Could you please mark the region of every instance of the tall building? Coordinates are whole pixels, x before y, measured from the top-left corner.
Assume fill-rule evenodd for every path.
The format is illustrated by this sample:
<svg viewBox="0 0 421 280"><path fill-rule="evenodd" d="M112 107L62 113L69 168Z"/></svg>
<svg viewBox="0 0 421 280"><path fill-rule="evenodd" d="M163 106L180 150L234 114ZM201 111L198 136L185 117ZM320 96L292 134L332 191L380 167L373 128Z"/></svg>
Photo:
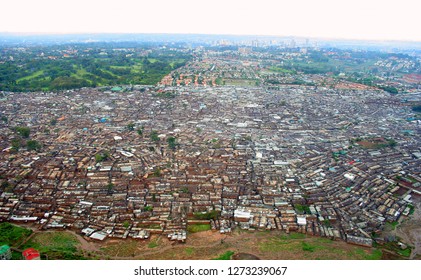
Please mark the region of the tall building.
<svg viewBox="0 0 421 280"><path fill-rule="evenodd" d="M296 43L294 39L292 39L290 43L290 47L293 48L295 48L296 47Z"/></svg>

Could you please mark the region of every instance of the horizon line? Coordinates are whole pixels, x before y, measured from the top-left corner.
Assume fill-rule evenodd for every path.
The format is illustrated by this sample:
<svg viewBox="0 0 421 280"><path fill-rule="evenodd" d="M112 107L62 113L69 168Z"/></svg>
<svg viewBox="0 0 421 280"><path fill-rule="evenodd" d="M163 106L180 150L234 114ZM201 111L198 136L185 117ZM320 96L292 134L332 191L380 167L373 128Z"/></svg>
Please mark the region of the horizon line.
<svg viewBox="0 0 421 280"><path fill-rule="evenodd" d="M176 32L61 32L39 31L0 31L0 34L13 35L17 36L21 35L26 36L43 36L47 35L56 36L75 35L73 36L82 35L184 35L217 36L228 36L239 37L243 36L248 37L262 37L285 38L297 38L319 40L331 40L354 41L381 42L400 42L417 43L421 43L421 40L413 39L375 39L361 38L339 37L314 36L292 35L284 35L262 34L254 34L214 33Z"/></svg>

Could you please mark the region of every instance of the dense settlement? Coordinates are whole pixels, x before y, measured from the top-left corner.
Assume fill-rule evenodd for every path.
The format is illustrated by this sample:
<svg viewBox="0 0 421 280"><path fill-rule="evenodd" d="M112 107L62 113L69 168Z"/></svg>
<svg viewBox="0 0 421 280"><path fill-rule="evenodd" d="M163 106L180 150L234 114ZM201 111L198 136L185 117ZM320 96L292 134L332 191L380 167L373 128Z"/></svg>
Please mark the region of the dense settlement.
<svg viewBox="0 0 421 280"><path fill-rule="evenodd" d="M323 75L307 75L310 84L265 84L250 62L213 59L204 75L191 75L190 70L204 67L202 62L193 62L167 76L156 86L133 86L86 88L56 92L17 93L5 92L0 107L2 114L8 121L0 125L0 170L3 187L0 197L0 221L32 222L42 228L70 228L94 240L109 238L147 238L152 234L165 234L172 240L185 241L188 225L204 224L224 235L235 228L295 231L342 240L370 247L386 224L408 216L412 208L412 197L421 195L421 177L420 121L412 119L413 113L398 97L376 88L350 82L322 85L318 80L327 80ZM225 70L224 80L234 79L253 80L251 85L218 85L212 72ZM37 144L32 147L22 148L17 138L29 138ZM234 66L239 76L228 72ZM22 127L30 128L26 134Z"/></svg>

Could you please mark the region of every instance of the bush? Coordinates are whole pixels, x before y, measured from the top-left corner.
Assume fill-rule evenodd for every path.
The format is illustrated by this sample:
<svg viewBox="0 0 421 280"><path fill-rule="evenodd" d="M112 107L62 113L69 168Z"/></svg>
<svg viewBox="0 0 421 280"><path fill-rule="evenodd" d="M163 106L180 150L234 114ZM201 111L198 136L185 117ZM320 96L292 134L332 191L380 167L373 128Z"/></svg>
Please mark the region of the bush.
<svg viewBox="0 0 421 280"><path fill-rule="evenodd" d="M14 128L17 133L22 137L25 138L29 138L30 133L30 129L27 127L19 127L19 126Z"/></svg>
<svg viewBox="0 0 421 280"><path fill-rule="evenodd" d="M27 149L30 151L39 151L41 148L42 147L40 143L35 140L28 140L26 144L27 145Z"/></svg>
<svg viewBox="0 0 421 280"><path fill-rule="evenodd" d="M95 155L95 158L96 162L102 162L106 160L110 157L109 152L106 151Z"/></svg>
<svg viewBox="0 0 421 280"><path fill-rule="evenodd" d="M224 253L218 257L213 259L214 260L229 260L232 258L230 257L234 255L234 252L232 251L228 251Z"/></svg>
<svg viewBox="0 0 421 280"><path fill-rule="evenodd" d="M199 212L193 213L195 219L200 220L204 220L217 219L215 218L219 215L219 211L213 210L212 211L203 213Z"/></svg>
<svg viewBox="0 0 421 280"><path fill-rule="evenodd" d="M177 145L176 140L176 138L171 136L172 137L170 137L167 139L168 145L170 149L175 150Z"/></svg>
<svg viewBox="0 0 421 280"><path fill-rule="evenodd" d="M154 142L159 142L160 140L160 138L158 136L158 132L156 131L152 131L150 135L150 139Z"/></svg>
<svg viewBox="0 0 421 280"><path fill-rule="evenodd" d="M305 242L302 242L302 247L303 251L314 252L315 246L312 245Z"/></svg>
<svg viewBox="0 0 421 280"><path fill-rule="evenodd" d="M17 245L18 242L22 240L28 236L32 233L32 230L26 229L21 227L15 226L9 223L5 222L1 223L0 224L0 245L5 245L5 244L10 246Z"/></svg>

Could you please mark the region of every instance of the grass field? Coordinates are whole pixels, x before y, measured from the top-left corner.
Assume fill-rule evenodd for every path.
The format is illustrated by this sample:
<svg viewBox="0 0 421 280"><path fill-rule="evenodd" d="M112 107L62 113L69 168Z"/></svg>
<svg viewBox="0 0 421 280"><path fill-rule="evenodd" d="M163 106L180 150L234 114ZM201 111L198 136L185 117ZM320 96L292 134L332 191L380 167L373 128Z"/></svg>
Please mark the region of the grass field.
<svg viewBox="0 0 421 280"><path fill-rule="evenodd" d="M23 77L19 79L17 79L17 81L18 83L23 81L25 80L29 80L34 79L38 77L43 75L44 73L43 69L38 71L34 72L31 74L27 76Z"/></svg>
<svg viewBox="0 0 421 280"><path fill-rule="evenodd" d="M213 259L214 260L230 260L233 255L234 255L234 252L232 251L226 251L226 252L222 254L218 257Z"/></svg>
<svg viewBox="0 0 421 280"><path fill-rule="evenodd" d="M6 222L2 222L4 223L0 223L0 245L7 245L11 247L19 245L24 239L30 236L32 232L33 231L22 227L16 226Z"/></svg>
<svg viewBox="0 0 421 280"><path fill-rule="evenodd" d="M45 256L49 259L84 259L82 252L78 248L79 242L73 234L66 232L56 231L58 232L40 232L35 234L29 241L22 245L21 249L34 248L39 251L41 255Z"/></svg>
<svg viewBox="0 0 421 280"><path fill-rule="evenodd" d="M152 235L151 239L145 240L139 240L129 239L125 240L115 239L110 239L104 242L90 242L82 240L73 233L64 231L57 231L37 232L26 243L19 247L21 250L32 247L40 251L43 258L54 259L161 259L180 259L184 260L193 259L203 260L210 259L231 259L233 255L249 255L261 259L300 259L307 260L316 259L335 260L339 259L362 260L374 260L383 258L382 247L376 248L367 248L348 244L342 241L335 241L325 238L315 237L300 233L287 233L276 231L257 231L251 232L238 229L227 235L223 235L218 232L208 230L209 225L194 225L196 229L207 229L196 233L189 232L186 243L180 243L171 241L161 235ZM0 229L1 242L8 240L10 244L22 242L32 231L2 222ZM408 257L411 252L411 248L401 249L397 253L403 257ZM15 259L19 259L19 254L15 254ZM390 246L384 249L395 250Z"/></svg>
<svg viewBox="0 0 421 280"><path fill-rule="evenodd" d="M128 258L138 254L139 253L138 248L138 244L139 242L135 240L127 240L123 242L115 242L115 240L114 240L106 246L101 247L101 254L103 255L102 259Z"/></svg>
<svg viewBox="0 0 421 280"><path fill-rule="evenodd" d="M196 224L194 225L192 224L187 226L187 231L190 233L194 233L204 231L210 230L211 228L210 224Z"/></svg>
<svg viewBox="0 0 421 280"><path fill-rule="evenodd" d="M278 236L272 237L265 241L262 241L259 245L259 251L266 255L286 255L299 259L381 259L381 251L369 248L365 249L359 247L351 246L340 241L336 241L324 238L311 237L298 233L292 233L288 235L282 233Z"/></svg>
<svg viewBox="0 0 421 280"><path fill-rule="evenodd" d="M282 68L283 67L274 66L272 66L267 69L271 72L280 73L293 74L294 72L294 71Z"/></svg>

